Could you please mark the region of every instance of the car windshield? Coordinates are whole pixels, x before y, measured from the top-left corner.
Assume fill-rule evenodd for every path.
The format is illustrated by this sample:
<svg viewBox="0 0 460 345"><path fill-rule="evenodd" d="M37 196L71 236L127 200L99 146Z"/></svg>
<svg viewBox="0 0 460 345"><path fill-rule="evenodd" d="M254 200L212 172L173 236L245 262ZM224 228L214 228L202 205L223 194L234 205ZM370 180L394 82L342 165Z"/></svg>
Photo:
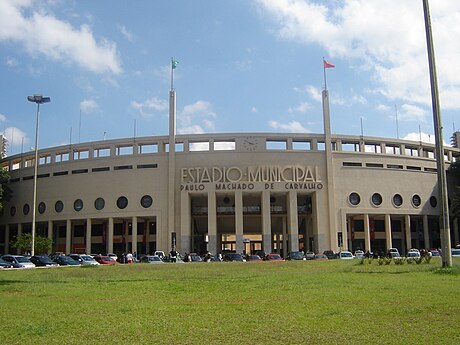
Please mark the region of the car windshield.
<svg viewBox="0 0 460 345"><path fill-rule="evenodd" d="M52 262L48 257L44 256L37 256L36 258L40 261L44 263L52 263Z"/></svg>
<svg viewBox="0 0 460 345"><path fill-rule="evenodd" d="M342 252L341 255L343 257L352 257L352 254L349 252Z"/></svg>
<svg viewBox="0 0 460 345"><path fill-rule="evenodd" d="M270 258L273 259L281 259L281 256L277 254L273 255L270 255Z"/></svg>
<svg viewBox="0 0 460 345"><path fill-rule="evenodd" d="M151 256L153 257L149 257L149 261L161 261L160 257L156 256Z"/></svg>
<svg viewBox="0 0 460 345"><path fill-rule="evenodd" d="M0 264L10 264L10 263L6 261L1 258L0 259Z"/></svg>
<svg viewBox="0 0 460 345"><path fill-rule="evenodd" d="M28 263L31 261L28 258L20 256L17 256L16 259L19 263Z"/></svg>
<svg viewBox="0 0 460 345"><path fill-rule="evenodd" d="M289 255L292 257L303 257L303 253L301 252L293 252Z"/></svg>
<svg viewBox="0 0 460 345"><path fill-rule="evenodd" d="M460 249L452 249L451 253L453 254L451 255L460 255Z"/></svg>
<svg viewBox="0 0 460 345"><path fill-rule="evenodd" d="M87 255L81 255L80 257L85 261L94 261L94 260L91 256Z"/></svg>

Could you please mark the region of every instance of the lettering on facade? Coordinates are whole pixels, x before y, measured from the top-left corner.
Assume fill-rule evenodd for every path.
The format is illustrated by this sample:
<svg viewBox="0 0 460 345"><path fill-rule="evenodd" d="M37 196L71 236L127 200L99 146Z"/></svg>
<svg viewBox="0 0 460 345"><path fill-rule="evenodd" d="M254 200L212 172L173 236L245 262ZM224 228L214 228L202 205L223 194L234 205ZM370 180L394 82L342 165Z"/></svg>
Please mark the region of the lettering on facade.
<svg viewBox="0 0 460 345"><path fill-rule="evenodd" d="M283 166L256 166L243 168L237 167L203 167L181 168L181 183L180 187L181 191L204 191L210 184L214 184L215 191L241 190L245 190L249 191L257 189L276 190L274 189L297 190L321 190L324 186L319 176L318 170L318 166L308 167L296 166L292 165L288 166ZM258 187L257 188L257 183L261 183Z"/></svg>

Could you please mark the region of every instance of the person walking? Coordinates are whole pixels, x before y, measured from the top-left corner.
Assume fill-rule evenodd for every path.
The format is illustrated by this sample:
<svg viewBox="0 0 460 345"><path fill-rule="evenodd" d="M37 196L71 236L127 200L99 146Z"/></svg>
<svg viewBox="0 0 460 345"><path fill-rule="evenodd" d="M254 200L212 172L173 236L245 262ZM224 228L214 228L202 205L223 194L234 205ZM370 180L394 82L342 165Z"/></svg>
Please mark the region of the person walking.
<svg viewBox="0 0 460 345"><path fill-rule="evenodd" d="M172 249L170 252L170 259L172 263L176 263L177 259L177 253L175 249Z"/></svg>

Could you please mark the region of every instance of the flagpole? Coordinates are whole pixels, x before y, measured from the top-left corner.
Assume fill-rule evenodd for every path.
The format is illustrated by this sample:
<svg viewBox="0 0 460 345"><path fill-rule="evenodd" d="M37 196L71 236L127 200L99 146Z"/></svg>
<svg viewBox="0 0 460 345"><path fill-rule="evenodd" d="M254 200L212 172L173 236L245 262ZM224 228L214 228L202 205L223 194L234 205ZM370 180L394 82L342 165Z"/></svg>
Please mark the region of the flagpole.
<svg viewBox="0 0 460 345"><path fill-rule="evenodd" d="M173 66L174 62L173 57L171 59L171 92L173 89L173 80L174 70Z"/></svg>
<svg viewBox="0 0 460 345"><path fill-rule="evenodd" d="M323 65L324 81L325 88L327 91L327 82L326 75L325 60L323 56Z"/></svg>

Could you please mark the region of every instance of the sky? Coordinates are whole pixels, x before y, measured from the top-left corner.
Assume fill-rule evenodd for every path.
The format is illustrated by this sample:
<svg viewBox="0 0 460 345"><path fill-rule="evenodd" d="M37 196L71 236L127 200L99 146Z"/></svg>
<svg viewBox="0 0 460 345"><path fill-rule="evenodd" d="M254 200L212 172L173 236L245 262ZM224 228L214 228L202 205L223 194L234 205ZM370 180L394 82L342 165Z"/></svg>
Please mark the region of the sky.
<svg viewBox="0 0 460 345"><path fill-rule="evenodd" d="M28 95L41 94L51 98L51 102L40 106L39 148L100 140L168 134L168 98L170 87L171 58L179 62L174 73L174 87L177 93L177 134L252 132L323 133L321 93L324 86L323 57L336 66L326 70L331 112L331 127L333 134L360 135L434 142L433 117L422 0L154 0L40 0L0 0L0 130L9 140L8 156L28 151L35 145L36 104L27 101ZM449 144L452 133L460 127L460 1L430 0L430 6L442 119L444 141Z"/></svg>

